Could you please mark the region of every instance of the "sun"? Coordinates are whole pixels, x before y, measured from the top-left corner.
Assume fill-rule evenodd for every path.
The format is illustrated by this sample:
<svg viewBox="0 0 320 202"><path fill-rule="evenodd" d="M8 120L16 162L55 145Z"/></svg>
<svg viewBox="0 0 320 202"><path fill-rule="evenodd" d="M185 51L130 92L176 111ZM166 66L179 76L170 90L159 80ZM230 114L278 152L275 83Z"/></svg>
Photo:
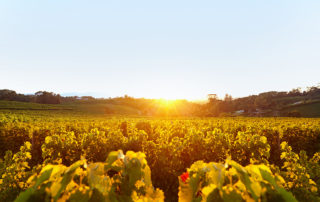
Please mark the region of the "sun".
<svg viewBox="0 0 320 202"><path fill-rule="evenodd" d="M155 102L156 111L155 113L162 116L169 116L177 114L177 109L180 107L177 104L177 100L172 100L161 98L160 99L156 99Z"/></svg>
<svg viewBox="0 0 320 202"><path fill-rule="evenodd" d="M158 99L159 106L160 105L164 107L168 108L174 105L176 101L177 100L167 99L162 98Z"/></svg>

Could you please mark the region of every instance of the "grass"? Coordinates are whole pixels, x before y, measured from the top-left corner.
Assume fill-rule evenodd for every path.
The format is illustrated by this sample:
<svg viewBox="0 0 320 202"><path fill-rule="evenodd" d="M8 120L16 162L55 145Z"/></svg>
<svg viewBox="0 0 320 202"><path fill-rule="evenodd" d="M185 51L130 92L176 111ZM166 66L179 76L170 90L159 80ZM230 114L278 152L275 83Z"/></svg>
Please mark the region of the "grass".
<svg viewBox="0 0 320 202"><path fill-rule="evenodd" d="M67 109L66 107L62 105L48 104L40 104L36 103L24 102L10 101L0 100L0 109L4 109L17 110L21 109L24 110L52 110Z"/></svg>
<svg viewBox="0 0 320 202"><path fill-rule="evenodd" d="M139 114L139 111L133 108L126 106L122 105L110 104L104 104L100 103L90 104L84 104L76 103L74 104L68 104L64 105L67 106L71 108L76 111L87 113L102 114L117 114L130 115L134 115Z"/></svg>
<svg viewBox="0 0 320 202"><path fill-rule="evenodd" d="M139 110L128 106L116 104L104 103L76 103L54 104L43 104L24 102L8 101L0 100L0 111L13 111L25 113L21 111L35 111L36 114L38 110L39 111L55 111L61 114L65 114L69 113L83 115L116 115L114 114L121 115L129 115L138 116L141 114ZM304 117L320 117L320 101L315 101L311 103L302 104L294 106L289 106L281 110L281 112L287 112L298 111Z"/></svg>
<svg viewBox="0 0 320 202"><path fill-rule="evenodd" d="M89 104L79 103L57 104L42 104L26 102L22 102L10 101L0 100L0 110L30 110L37 111L71 111L75 113L94 114L110 114L133 115L139 115L140 113L139 111L133 108L127 106L112 104L95 103Z"/></svg>
<svg viewBox="0 0 320 202"><path fill-rule="evenodd" d="M288 107L281 112L286 112L299 111L303 118L304 117L320 117L320 102L315 102L313 103L309 103L301 105Z"/></svg>

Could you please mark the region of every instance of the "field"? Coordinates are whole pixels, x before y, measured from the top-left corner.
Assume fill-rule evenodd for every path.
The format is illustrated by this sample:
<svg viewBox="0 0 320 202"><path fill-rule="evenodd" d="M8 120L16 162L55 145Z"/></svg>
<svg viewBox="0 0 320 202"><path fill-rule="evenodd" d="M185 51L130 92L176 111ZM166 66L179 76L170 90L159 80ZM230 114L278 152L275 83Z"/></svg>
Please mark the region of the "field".
<svg viewBox="0 0 320 202"><path fill-rule="evenodd" d="M319 117L320 115L320 103L318 100L317 102L309 103L296 106L294 106L284 109L283 112L296 111L300 113L302 117Z"/></svg>
<svg viewBox="0 0 320 202"><path fill-rule="evenodd" d="M131 115L138 114L138 111L136 109L121 105L114 104L100 103L84 103L78 102L70 103L66 103L58 105L54 104L41 104L28 102L24 102L10 101L0 100L0 110L18 111L25 110L29 113L30 110L35 111L58 111L62 112L67 110L69 115L71 111L72 115L77 114L112 114L112 112L116 112L118 114L127 115Z"/></svg>
<svg viewBox="0 0 320 202"><path fill-rule="evenodd" d="M67 106L60 108L64 110L32 110L9 110L10 106L0 112L0 200L5 201L55 201L59 200L82 201L226 201L295 201L319 201L320 177L320 119L312 118L165 118L109 116L98 114L85 114L70 110Z"/></svg>

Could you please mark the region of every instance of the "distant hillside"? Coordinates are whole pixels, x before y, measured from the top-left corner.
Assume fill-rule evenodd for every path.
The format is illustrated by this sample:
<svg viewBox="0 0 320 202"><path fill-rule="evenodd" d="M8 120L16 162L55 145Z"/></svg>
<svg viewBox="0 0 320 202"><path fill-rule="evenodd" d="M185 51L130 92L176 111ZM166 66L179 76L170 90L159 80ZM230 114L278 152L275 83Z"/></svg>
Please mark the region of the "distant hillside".
<svg viewBox="0 0 320 202"><path fill-rule="evenodd" d="M68 109L66 106L54 104L43 104L28 102L10 101L4 100L0 100L0 109L15 110L59 110L63 109L64 110Z"/></svg>
<svg viewBox="0 0 320 202"><path fill-rule="evenodd" d="M210 94L206 103L196 103L185 100L168 101L160 99L156 99L134 98L126 95L122 97L108 98L96 98L89 96L76 97L78 96L64 97L52 92L39 91L33 95L28 95L18 94L14 91L5 89L0 91L0 109L5 110L51 110L70 111L83 113L104 114L139 115L146 116L205 116L209 117L226 116L263 116L304 117L320 117L320 86L313 86L302 92L299 88L286 92L271 91L245 97L234 99L227 93L224 99L218 99L215 94Z"/></svg>
<svg viewBox="0 0 320 202"><path fill-rule="evenodd" d="M307 88L304 92L298 88L292 90L288 92L281 92L273 91L261 93L257 95L253 95L245 97L234 99L229 95L227 93L223 100L219 99L218 100L214 93L210 95L208 104L206 104L206 112L208 116L269 116L298 117L302 116L307 117L319 117L319 105L315 104L320 101L320 86L315 86Z"/></svg>
<svg viewBox="0 0 320 202"><path fill-rule="evenodd" d="M112 114L135 115L139 115L140 113L139 111L133 108L126 106L117 105L109 104L91 104L78 103L56 104L43 104L24 102L10 101L0 100L0 110L22 110L45 111L71 111L76 113L78 112L82 113L101 114Z"/></svg>
<svg viewBox="0 0 320 202"><path fill-rule="evenodd" d="M301 114L301 117L320 117L320 99L319 101L308 103L304 103L291 106L285 107L287 108L282 109L282 113L284 114L290 112L297 112Z"/></svg>

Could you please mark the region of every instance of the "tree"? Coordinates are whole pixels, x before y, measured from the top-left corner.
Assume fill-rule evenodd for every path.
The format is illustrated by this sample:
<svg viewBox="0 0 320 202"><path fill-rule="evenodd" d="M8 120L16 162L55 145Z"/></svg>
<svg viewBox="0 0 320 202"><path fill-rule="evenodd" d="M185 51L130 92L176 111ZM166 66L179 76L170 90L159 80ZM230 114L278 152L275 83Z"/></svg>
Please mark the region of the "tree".
<svg viewBox="0 0 320 202"><path fill-rule="evenodd" d="M302 95L300 86L299 88L293 89L287 94L290 96L298 96Z"/></svg>
<svg viewBox="0 0 320 202"><path fill-rule="evenodd" d="M6 89L2 89L4 90L0 90L0 100L14 100L17 95L15 91Z"/></svg>
<svg viewBox="0 0 320 202"><path fill-rule="evenodd" d="M225 94L224 101L227 102L231 102L233 98L232 97L231 95L227 94Z"/></svg>
<svg viewBox="0 0 320 202"><path fill-rule="evenodd" d="M55 94L51 92L43 91L39 91L35 93L35 100L37 103L48 104L60 104L60 98L61 98L59 94Z"/></svg>

